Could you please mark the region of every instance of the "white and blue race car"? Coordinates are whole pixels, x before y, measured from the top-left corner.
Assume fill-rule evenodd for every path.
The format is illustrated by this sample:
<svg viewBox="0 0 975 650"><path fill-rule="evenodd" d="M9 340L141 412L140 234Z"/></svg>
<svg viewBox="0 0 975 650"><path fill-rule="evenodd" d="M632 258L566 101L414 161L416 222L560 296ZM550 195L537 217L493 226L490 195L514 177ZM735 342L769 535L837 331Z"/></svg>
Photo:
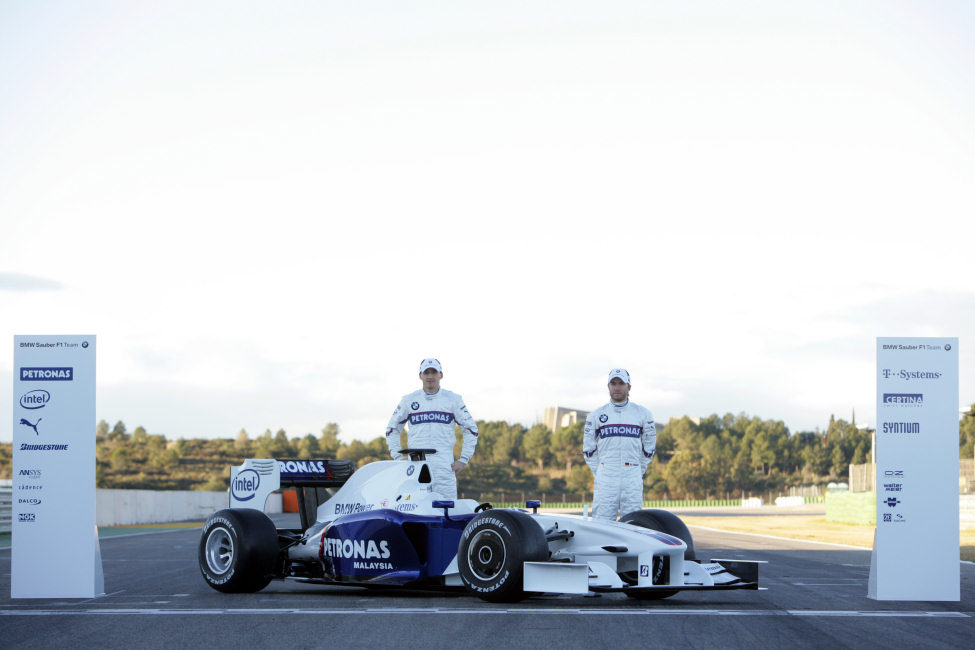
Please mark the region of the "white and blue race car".
<svg viewBox="0 0 975 650"><path fill-rule="evenodd" d="M434 450L402 450L411 460L373 462L354 472L349 461L249 459L231 470L230 508L218 511L205 522L199 546L199 566L208 585L221 592L255 592L276 578L326 584L417 588L462 589L491 602L515 602L536 593L587 594L593 592L620 592L638 599L663 599L685 590L758 589L758 562L719 559L697 562L690 533L679 518L664 510L643 510L628 514L618 522L606 522L579 515L539 513L539 502L529 501L524 509L502 509L472 500L444 501L431 488L431 474L424 456ZM266 498L276 489L297 487L301 525L300 529L279 529L263 511Z"/></svg>

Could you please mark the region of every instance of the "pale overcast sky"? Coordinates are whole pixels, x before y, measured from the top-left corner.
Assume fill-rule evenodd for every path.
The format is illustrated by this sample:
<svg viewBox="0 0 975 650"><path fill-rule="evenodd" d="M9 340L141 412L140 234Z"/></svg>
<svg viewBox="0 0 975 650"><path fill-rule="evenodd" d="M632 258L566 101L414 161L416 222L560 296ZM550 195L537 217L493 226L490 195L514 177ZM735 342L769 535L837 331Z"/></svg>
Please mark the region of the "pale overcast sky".
<svg viewBox="0 0 975 650"><path fill-rule="evenodd" d="M12 394L14 334L95 334L98 338L98 418L175 437L227 437L282 428L295 437L338 421L346 441L379 436L400 396L419 387L418 362L433 355L445 364L444 387L462 393L474 417L532 424L553 404L590 410L605 402L608 369L625 366L633 376L632 397L665 421L673 416L736 412L783 420L793 432L827 426L830 415L874 423L876 336L959 336L961 405L975 401L975 355L967 340L975 325L975 219L975 2L420 2L1 2L0 8L0 334L0 394ZM13 422L11 403L0 399L0 421Z"/></svg>

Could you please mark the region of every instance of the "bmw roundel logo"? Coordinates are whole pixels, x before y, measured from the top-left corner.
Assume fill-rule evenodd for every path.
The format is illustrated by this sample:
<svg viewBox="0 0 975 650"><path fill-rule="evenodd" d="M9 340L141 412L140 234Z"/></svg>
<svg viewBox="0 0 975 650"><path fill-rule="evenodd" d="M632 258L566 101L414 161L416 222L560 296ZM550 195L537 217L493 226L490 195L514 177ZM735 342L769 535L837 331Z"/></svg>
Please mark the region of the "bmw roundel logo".
<svg viewBox="0 0 975 650"><path fill-rule="evenodd" d="M945 344L944 350L949 351L953 348L952 347L950 344Z"/></svg>
<svg viewBox="0 0 975 650"><path fill-rule="evenodd" d="M599 420L601 423L605 423L608 419L608 416L604 413L599 416Z"/></svg>
<svg viewBox="0 0 975 650"><path fill-rule="evenodd" d="M415 470L415 466L413 465L409 465L406 472L407 476L411 476L414 472Z"/></svg>
<svg viewBox="0 0 975 650"><path fill-rule="evenodd" d="M413 410L417 410L419 407L419 403L415 401L411 403L411 409Z"/></svg>

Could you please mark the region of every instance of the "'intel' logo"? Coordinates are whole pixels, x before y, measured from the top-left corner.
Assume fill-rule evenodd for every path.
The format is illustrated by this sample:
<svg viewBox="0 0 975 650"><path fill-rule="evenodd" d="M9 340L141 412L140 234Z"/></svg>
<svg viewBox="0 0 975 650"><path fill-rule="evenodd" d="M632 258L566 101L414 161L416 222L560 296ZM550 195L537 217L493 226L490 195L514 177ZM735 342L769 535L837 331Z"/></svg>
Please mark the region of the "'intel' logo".
<svg viewBox="0 0 975 650"><path fill-rule="evenodd" d="M918 394L883 393L883 404L887 405L904 406L923 406L923 394Z"/></svg>
<svg viewBox="0 0 975 650"><path fill-rule="evenodd" d="M69 367L20 367L20 381L73 381L73 368Z"/></svg>
<svg viewBox="0 0 975 650"><path fill-rule="evenodd" d="M246 469L238 473L231 482L231 491L233 498L239 501L246 501L255 497L258 488L260 484L260 478L258 473L251 469Z"/></svg>
<svg viewBox="0 0 975 650"><path fill-rule="evenodd" d="M50 394L47 390L38 389L30 391L22 396L20 399L20 406L31 410L43 408L47 404L50 399Z"/></svg>

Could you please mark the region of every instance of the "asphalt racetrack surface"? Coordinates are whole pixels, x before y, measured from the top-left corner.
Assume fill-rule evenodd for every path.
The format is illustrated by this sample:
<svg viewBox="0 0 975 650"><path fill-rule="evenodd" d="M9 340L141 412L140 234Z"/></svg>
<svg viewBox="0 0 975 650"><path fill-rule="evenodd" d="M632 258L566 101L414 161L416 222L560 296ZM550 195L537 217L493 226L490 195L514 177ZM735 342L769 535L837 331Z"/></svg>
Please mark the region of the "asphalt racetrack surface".
<svg viewBox="0 0 975 650"><path fill-rule="evenodd" d="M975 565L961 564L961 602L877 602L866 597L870 551L692 528L699 559L736 558L768 561L760 573L764 591L686 592L661 601L639 601L611 593L599 597L540 596L512 605L491 604L465 594L326 586L276 581L256 594L232 595L218 593L205 585L196 562L200 530L190 529L101 539L106 595L90 599L10 599L10 548L0 550L0 648L113 647L168 648L206 645L212 648L273 647L410 647L453 648L465 644L510 647L723 647L970 647L975 635Z"/></svg>

